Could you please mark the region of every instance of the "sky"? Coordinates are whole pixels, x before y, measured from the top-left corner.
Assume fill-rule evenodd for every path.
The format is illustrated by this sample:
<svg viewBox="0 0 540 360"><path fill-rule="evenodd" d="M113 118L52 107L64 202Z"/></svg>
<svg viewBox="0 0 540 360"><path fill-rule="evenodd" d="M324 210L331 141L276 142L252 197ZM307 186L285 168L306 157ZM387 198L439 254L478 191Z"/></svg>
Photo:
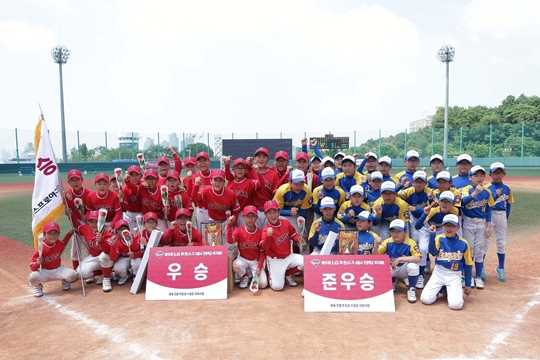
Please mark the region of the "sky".
<svg viewBox="0 0 540 360"><path fill-rule="evenodd" d="M63 69L65 112L68 147L77 143L76 130L81 132L81 142L103 142L103 132L135 131L141 134L170 133L202 133L230 138L255 137L294 137L296 143L302 135L319 136L331 132L337 136L351 136L356 130L358 143L371 137L403 131L425 111L431 114L445 101L445 65L437 60L436 54L442 45L450 44L456 48L455 61L450 64L450 105L496 107L508 95L538 95L540 46L537 40L540 32L540 1L527 0L321 1L287 0L260 1L248 0L233 1L111 0L104 1L50 0L0 0L0 148L12 138L14 128L18 128L25 142L35 127L41 106L52 134L61 130L58 67L49 53L57 45L67 46L72 55Z"/></svg>

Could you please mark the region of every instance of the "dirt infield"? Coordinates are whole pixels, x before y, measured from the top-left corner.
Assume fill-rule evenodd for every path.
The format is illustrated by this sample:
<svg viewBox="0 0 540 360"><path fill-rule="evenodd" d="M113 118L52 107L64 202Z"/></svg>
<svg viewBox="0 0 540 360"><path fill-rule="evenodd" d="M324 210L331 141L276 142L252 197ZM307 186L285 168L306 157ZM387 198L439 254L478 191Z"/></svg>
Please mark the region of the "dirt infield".
<svg viewBox="0 0 540 360"><path fill-rule="evenodd" d="M508 282L502 283L495 279L496 256L492 247L487 258L488 279L485 290L474 290L462 311L451 311L442 299L432 306L407 303L404 284L400 285L395 296L396 312L388 314L308 314L303 311L302 285L296 288L287 288L279 293L266 288L256 294L236 288L227 301L178 301L146 302L143 294L131 295L128 286L121 287L114 284L112 293L103 293L100 286L87 284L87 297L81 296L81 282L74 283L71 291L62 291L60 282L44 284L45 296L35 299L26 280L32 249L0 236L0 266L1 340L0 358L13 358L14 354L26 358L89 358L101 355L111 358L191 359L196 358L222 359L237 358L357 358L360 353L362 358L444 358L467 357L505 358L509 357L536 358L540 352L540 345L537 341L537 331L540 326L540 279L537 272L536 256L531 250L531 242L540 237L540 232L527 237L515 236L510 238L507 258Z"/></svg>
<svg viewBox="0 0 540 360"><path fill-rule="evenodd" d="M296 278L300 286L279 292L266 289L255 294L236 288L226 301L176 301L146 302L143 293L136 295L129 294L129 285L121 287L114 284L112 293L103 293L99 285L86 285L87 297L82 297L80 281L74 282L70 291L62 291L60 282L45 283L43 298L34 298L27 280L32 249L22 244L0 236L0 341L0 359L74 358L87 359L98 357L132 359L176 359L305 358L315 359L338 358L537 358L540 351L537 335L540 327L540 276L537 270L537 242L540 232L530 234L512 233L508 240L507 267L508 282L502 283L495 279L496 256L493 244L486 260L488 277L485 290L474 290L461 311L450 311L443 298L430 306L407 303L404 283L400 285L395 295L396 313L352 314L308 314L303 312L302 277ZM508 183L516 189L526 190L539 189L540 179L507 177ZM30 191L33 183L16 183L0 185L0 193Z"/></svg>

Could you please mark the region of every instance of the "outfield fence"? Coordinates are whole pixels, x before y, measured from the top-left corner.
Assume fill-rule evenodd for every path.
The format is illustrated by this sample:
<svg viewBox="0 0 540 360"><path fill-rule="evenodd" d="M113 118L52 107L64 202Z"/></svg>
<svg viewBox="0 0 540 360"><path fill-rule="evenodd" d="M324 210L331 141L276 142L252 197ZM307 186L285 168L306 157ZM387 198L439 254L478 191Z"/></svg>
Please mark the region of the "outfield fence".
<svg viewBox="0 0 540 360"><path fill-rule="evenodd" d="M122 133L66 131L68 162L84 163L89 162L105 162L135 160L137 153L144 152L147 160L155 160L160 154L167 154L166 148L171 145L179 150L181 157L192 155L199 148L193 144L204 144L213 151L216 160L222 156L222 139L260 139L263 146L264 139L292 139L293 147L289 149L292 155L299 151L301 138L326 137L330 134L335 138L345 138L348 142L347 153L364 153L372 150L380 156L389 156L395 159L402 159L407 151L413 149L419 151L421 158L427 159L435 153L443 154L443 129L429 127L412 132L405 130L388 130L368 131L360 130L319 132L313 131L301 133L282 132L270 133L214 133L210 132L194 133L164 133L126 132ZM492 159L501 159L510 166L540 166L540 123L520 123L487 126L450 128L448 132L448 158L454 158L463 153L469 153L473 158ZM34 130L8 129L0 129L0 158L5 162L20 164L33 161L33 152ZM60 131L50 131L50 137L58 162L67 162L62 159L62 139ZM334 154L341 149L334 148L326 152L330 155Z"/></svg>

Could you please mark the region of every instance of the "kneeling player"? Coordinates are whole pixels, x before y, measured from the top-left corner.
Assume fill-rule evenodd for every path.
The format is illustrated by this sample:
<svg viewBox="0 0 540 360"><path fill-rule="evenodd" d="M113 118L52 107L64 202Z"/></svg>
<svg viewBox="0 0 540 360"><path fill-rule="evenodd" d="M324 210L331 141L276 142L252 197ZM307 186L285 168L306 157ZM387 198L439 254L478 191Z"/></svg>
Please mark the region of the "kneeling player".
<svg viewBox="0 0 540 360"><path fill-rule="evenodd" d="M70 290L70 282L75 281L77 273L73 270L62 266L61 261L61 256L64 249L72 235L71 231L67 233L63 240L58 240L60 233L60 226L55 222L52 221L45 224L43 228L44 233L43 250L40 256L38 249L35 249L30 265L32 272L28 277L29 284L34 287L34 296L39 297L43 296L42 283L57 280L62 280L62 290Z"/></svg>
<svg viewBox="0 0 540 360"><path fill-rule="evenodd" d="M377 239L381 240L378 235L370 229L372 225L372 219L371 215L369 211L362 211L357 217L356 221L356 225L358 232L357 238L358 240L358 255L371 255Z"/></svg>
<svg viewBox="0 0 540 360"><path fill-rule="evenodd" d="M258 277L259 288L263 288L267 287L268 283L264 268L264 253L260 248L262 232L255 224L258 219L258 215L257 208L251 205L244 207L243 214L243 218L245 225L232 230L236 219L232 215L228 222L228 230L226 233L227 241L230 245L236 243L239 251L239 255L234 261L232 265L235 273L240 279L239 288L244 289L248 287L250 278L248 272L249 269L253 275Z"/></svg>
<svg viewBox="0 0 540 360"><path fill-rule="evenodd" d="M389 228L391 237L385 240L380 245L381 239L377 239L373 252L381 255L388 254L391 262L391 273L395 287L396 279L408 279L409 287L407 293L407 298L408 302L413 303L417 301L415 288L419 273L419 263L422 256L415 241L407 237L407 225L402 219L396 219L390 223Z"/></svg>
<svg viewBox="0 0 540 360"><path fill-rule="evenodd" d="M271 200L265 203L264 208L265 214L268 222L264 228L262 235L261 246L267 257L267 265L269 272L269 281L270 287L274 290L279 291L283 289L285 283L290 286L297 286L298 284L292 279L292 275L304 269L303 256L298 254L291 253L290 248L290 241L292 240L302 246L307 240L299 238L295 229L290 222L279 217L279 207L277 201Z"/></svg>
<svg viewBox="0 0 540 360"><path fill-rule="evenodd" d="M320 209L322 216L314 221L311 227L309 236L310 244L314 249L310 255L319 255L330 232L338 234L340 230L344 230L344 224L339 220L334 217L335 209L336 206L333 198L329 197L325 197L321 200ZM337 252L338 243L337 240L331 250L331 254L336 254Z"/></svg>
<svg viewBox="0 0 540 360"><path fill-rule="evenodd" d="M142 259L143 254L140 248L139 237L133 237L129 231L129 222L126 220L120 220L115 225L115 229L116 235L113 237L116 239L115 248L111 253L111 261L115 261L113 268L115 272L120 278L117 285L124 285L129 279L131 275L130 272L135 276L136 275ZM125 231L129 232L128 236L132 239L130 243L123 233Z"/></svg>
<svg viewBox="0 0 540 360"><path fill-rule="evenodd" d="M437 299L438 294L442 287L446 285L448 300L448 304L451 309L458 310L462 308L464 303L461 279L464 273L465 279L465 288L464 293L466 297L471 294L472 267L473 263L469 244L466 240L456 235L459 225L458 217L452 213L444 217L443 222L443 234L436 235L436 228L434 224L430 228L431 237L430 240L430 252L435 258L435 268L421 295L421 302L425 304L433 304Z"/></svg>

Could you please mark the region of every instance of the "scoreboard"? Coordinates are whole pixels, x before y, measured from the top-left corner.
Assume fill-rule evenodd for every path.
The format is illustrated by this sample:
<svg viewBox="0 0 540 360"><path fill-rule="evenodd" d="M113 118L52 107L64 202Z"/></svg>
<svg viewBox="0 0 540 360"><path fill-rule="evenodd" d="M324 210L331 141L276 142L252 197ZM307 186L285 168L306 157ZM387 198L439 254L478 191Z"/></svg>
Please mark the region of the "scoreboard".
<svg viewBox="0 0 540 360"><path fill-rule="evenodd" d="M340 137L327 136L323 137L313 137L309 139L311 140L316 139L318 144L319 149L324 150L345 150L349 149L349 137Z"/></svg>

